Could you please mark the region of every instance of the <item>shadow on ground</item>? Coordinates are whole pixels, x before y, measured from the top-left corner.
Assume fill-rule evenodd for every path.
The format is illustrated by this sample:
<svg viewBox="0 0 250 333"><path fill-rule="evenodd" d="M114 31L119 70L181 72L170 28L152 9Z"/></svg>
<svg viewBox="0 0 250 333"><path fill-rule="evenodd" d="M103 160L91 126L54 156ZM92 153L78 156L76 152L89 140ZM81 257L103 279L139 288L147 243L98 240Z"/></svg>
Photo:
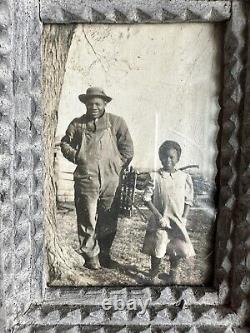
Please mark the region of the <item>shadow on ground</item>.
<svg viewBox="0 0 250 333"><path fill-rule="evenodd" d="M142 244L146 229L146 224L138 213L135 211L132 218L120 218L118 224L118 229L116 237L112 247L112 257L116 263L116 269L111 269L103 268L97 271L92 271L80 265L74 268L79 273L77 281L69 281L66 277L62 276L60 281L53 281L53 285L66 285L77 286L81 285L104 286L109 285L116 286L151 285L147 276L150 266L150 258L141 252ZM209 285L212 278L214 231L214 225L215 215L213 209L196 207L191 210L187 226L188 231L196 252L196 259L193 268L187 266L183 263L178 272L178 284L185 285ZM76 215L73 203L59 203L57 211L57 219L58 233L60 233L60 238L64 240L66 245L72 247L76 252L76 257L79 252L76 223ZM169 263L167 258L164 258L161 267L162 273L167 273L169 269Z"/></svg>

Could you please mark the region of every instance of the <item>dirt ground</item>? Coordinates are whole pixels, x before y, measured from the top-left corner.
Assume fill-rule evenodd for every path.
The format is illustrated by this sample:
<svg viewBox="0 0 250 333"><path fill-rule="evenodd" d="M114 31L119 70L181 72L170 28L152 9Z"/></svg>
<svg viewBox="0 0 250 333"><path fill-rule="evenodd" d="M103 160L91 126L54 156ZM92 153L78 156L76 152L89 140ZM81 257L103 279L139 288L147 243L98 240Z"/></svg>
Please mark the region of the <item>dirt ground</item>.
<svg viewBox="0 0 250 333"><path fill-rule="evenodd" d="M150 258L141 252L142 244L146 229L146 224L138 213L134 211L132 218L127 218L123 217L119 219L117 235L112 247L112 258L116 261L117 265L116 269L111 269L103 268L98 271L92 271L79 264L75 269L79 274L79 278L75 281L70 280L62 276L60 281L53 281L53 285L66 285L77 286L81 285L104 286L108 285L119 286L150 285L147 273L150 267ZM191 209L188 220L187 229L196 252L196 256L192 267L182 261L178 270L178 281L174 284L187 285L210 285L212 277L214 230L214 213L211 209L195 207ZM76 216L73 203L61 203L58 208L57 217L58 232L67 245L73 248L76 252L76 256L79 256L78 239L76 225ZM168 258L164 258L161 267L162 273L167 273L169 269L169 265ZM163 279L162 284L167 284Z"/></svg>

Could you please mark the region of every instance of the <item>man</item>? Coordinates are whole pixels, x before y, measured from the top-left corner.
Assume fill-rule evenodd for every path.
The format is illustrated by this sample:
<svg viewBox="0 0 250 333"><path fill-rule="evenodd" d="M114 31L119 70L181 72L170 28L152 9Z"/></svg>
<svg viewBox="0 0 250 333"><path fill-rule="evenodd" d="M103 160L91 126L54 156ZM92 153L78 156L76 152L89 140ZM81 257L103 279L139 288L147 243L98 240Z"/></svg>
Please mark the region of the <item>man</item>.
<svg viewBox="0 0 250 333"><path fill-rule="evenodd" d="M64 156L70 161L77 165L74 175L75 187L75 200L80 248L81 252L85 259L85 266L91 269L98 269L102 266L112 268L112 262L110 251L116 232L117 226L119 203L117 199L120 171L129 164L133 156L133 143L129 131L125 122L121 117L105 112L106 105L112 100L111 97L107 96L101 88L92 87L87 89L86 94L79 95L80 101L86 105L87 112L80 117L74 119L69 125L65 135L61 141L61 149Z"/></svg>

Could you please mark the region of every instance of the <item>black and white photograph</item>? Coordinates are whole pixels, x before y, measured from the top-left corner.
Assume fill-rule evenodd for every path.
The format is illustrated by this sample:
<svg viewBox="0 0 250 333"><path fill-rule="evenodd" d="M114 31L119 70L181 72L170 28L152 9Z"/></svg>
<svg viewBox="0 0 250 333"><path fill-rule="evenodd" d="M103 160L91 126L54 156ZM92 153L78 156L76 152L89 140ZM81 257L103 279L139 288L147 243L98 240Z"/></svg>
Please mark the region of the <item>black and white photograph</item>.
<svg viewBox="0 0 250 333"><path fill-rule="evenodd" d="M49 270L49 283L53 286L91 286L210 285L213 277L214 248L218 200L217 167L219 130L223 33L220 24L192 23L180 23L168 25L124 25L78 24L72 34L61 88L55 133L54 158L54 176L56 199L56 213L55 228L62 251L68 252L74 263L74 275L56 272L51 266Z"/></svg>
<svg viewBox="0 0 250 333"><path fill-rule="evenodd" d="M249 277L250 273L250 66L250 2L243 0L29 0L2 0L0 6L0 89L1 93L0 126L0 333L85 333L90 332L113 333L158 333L162 332L195 333L250 333Z"/></svg>

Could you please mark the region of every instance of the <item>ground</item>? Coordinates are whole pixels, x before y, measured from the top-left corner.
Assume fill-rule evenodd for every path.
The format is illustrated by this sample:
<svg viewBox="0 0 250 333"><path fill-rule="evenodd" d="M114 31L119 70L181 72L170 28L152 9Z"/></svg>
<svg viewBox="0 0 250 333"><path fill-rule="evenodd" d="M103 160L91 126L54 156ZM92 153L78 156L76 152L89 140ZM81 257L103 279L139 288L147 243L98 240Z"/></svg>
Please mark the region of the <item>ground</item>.
<svg viewBox="0 0 250 333"><path fill-rule="evenodd" d="M79 274L76 282L62 276L60 281L53 281L52 285L83 285L103 286L108 285L117 286L150 285L147 275L150 265L150 258L141 252L143 240L146 229L146 224L138 212L134 211L131 218L121 217L118 223L118 229L116 237L112 247L112 257L117 263L117 268L112 270L103 268L98 271L92 271L79 264L75 269ZM209 285L211 281L212 277L214 229L214 212L208 208L195 207L190 211L187 228L196 252L196 257L192 267L186 264L182 260L178 273L178 279L177 284L186 285ZM57 215L57 225L60 238L64 240L66 245L72 247L75 251L77 256L79 256L75 209L73 203L62 203L58 206ZM161 271L167 273L169 268L168 258L164 258L161 267Z"/></svg>

